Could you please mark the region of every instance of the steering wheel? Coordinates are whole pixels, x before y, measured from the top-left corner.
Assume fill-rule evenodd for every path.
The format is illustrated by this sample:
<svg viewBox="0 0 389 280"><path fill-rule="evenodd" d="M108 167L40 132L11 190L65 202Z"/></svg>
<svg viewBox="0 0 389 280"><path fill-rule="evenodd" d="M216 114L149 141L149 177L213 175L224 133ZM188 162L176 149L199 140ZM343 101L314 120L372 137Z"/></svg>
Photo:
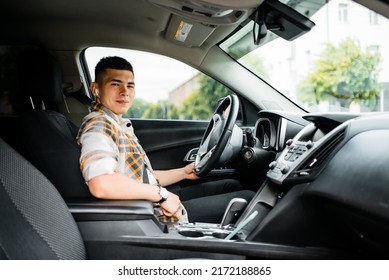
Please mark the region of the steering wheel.
<svg viewBox="0 0 389 280"><path fill-rule="evenodd" d="M234 95L229 95L222 100L217 107L213 116L208 125L199 147L195 160L194 172L200 177L208 174L219 162L219 160L232 134L239 110L239 99Z"/></svg>

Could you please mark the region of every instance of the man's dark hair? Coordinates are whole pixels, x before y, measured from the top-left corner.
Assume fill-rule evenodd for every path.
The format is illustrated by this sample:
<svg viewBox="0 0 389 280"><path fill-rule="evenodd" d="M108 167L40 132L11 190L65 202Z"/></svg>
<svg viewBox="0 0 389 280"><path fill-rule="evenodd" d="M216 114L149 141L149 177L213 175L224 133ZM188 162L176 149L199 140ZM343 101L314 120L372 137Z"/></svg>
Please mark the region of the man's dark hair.
<svg viewBox="0 0 389 280"><path fill-rule="evenodd" d="M122 70L126 70L130 71L134 73L132 65L126 60L120 57L114 56L110 57L105 57L100 60L97 64L95 68L95 82L99 82L101 78L101 75L108 69Z"/></svg>

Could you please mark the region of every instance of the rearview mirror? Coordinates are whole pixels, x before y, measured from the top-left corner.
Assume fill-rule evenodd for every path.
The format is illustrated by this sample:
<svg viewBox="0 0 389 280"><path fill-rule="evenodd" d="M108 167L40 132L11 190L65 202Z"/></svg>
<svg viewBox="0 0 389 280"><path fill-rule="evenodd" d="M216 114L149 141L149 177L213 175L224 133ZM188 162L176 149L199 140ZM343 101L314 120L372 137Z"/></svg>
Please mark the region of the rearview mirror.
<svg viewBox="0 0 389 280"><path fill-rule="evenodd" d="M261 5L260 5L255 13L255 23L253 31L254 37L254 43L258 46L266 36L268 30L287 40L291 41L310 31L315 25L311 20L290 7L276 0L267 0Z"/></svg>

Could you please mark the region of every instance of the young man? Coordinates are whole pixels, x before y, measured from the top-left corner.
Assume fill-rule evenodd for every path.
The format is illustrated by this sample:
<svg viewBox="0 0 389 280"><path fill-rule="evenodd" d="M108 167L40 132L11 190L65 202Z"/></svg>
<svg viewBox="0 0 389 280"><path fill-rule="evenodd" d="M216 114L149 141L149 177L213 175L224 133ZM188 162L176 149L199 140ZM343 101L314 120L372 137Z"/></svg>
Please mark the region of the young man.
<svg viewBox="0 0 389 280"><path fill-rule="evenodd" d="M240 191L242 188L238 182L231 180L221 181L217 183L201 184L177 190L173 193L164 188L183 180L194 180L198 179L193 169L193 164L177 169L158 171L153 170L148 158L135 135L130 121L121 117L131 108L135 93L134 71L131 64L123 58L117 57L107 57L100 60L95 69L95 80L90 87L97 100L92 107L92 112L85 117L79 131L78 140L82 148L80 162L81 170L93 196L103 199L132 199L147 200L160 203L160 208L165 216L175 216L178 211L182 211L182 203L188 212L190 221L212 222L219 223L229 201L235 197L252 198L255 193L248 191ZM177 194L186 196L186 201L182 202Z"/></svg>

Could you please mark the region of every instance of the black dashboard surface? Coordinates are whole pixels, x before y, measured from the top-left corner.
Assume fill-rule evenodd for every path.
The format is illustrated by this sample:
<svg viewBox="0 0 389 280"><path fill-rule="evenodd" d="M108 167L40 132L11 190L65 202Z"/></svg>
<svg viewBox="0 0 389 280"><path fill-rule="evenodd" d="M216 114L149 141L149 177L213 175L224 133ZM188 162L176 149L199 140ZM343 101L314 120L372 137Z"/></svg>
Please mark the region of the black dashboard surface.
<svg viewBox="0 0 389 280"><path fill-rule="evenodd" d="M281 195L279 201L251 235L251 240L303 246L326 246L353 251L356 254L367 258L388 257L389 240L385 237L389 235L389 191L387 187L389 180L389 113L361 115L349 114L308 114L300 117L308 123L298 121L299 125L305 126L289 140L286 140L284 149L278 151L276 159L270 164L267 177ZM288 123L295 123L298 117L292 119L278 113L265 112L259 116L270 120L285 119ZM280 135L272 135L273 138L279 139ZM275 128L277 134L281 131Z"/></svg>

